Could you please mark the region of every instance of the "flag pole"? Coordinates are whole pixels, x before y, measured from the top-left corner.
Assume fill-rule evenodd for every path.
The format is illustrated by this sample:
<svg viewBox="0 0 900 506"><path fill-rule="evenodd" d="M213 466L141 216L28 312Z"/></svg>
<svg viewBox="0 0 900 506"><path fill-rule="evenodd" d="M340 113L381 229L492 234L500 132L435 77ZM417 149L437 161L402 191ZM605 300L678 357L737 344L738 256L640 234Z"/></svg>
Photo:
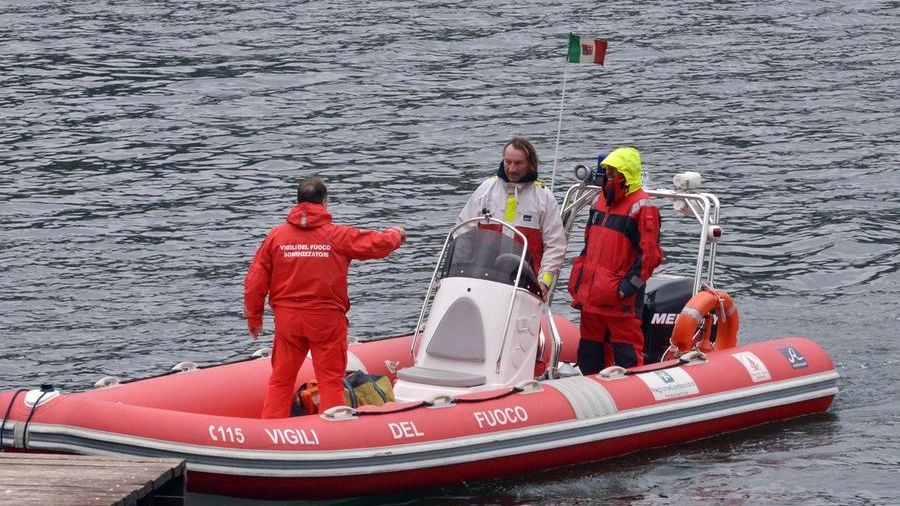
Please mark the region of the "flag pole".
<svg viewBox="0 0 900 506"><path fill-rule="evenodd" d="M554 157L553 162L553 168L550 183L550 191L553 191L555 180L555 174L557 165L558 153L560 139L561 123L563 114L567 80L567 74L569 59L567 54L564 70L564 80L562 90L557 131L556 136Z"/></svg>

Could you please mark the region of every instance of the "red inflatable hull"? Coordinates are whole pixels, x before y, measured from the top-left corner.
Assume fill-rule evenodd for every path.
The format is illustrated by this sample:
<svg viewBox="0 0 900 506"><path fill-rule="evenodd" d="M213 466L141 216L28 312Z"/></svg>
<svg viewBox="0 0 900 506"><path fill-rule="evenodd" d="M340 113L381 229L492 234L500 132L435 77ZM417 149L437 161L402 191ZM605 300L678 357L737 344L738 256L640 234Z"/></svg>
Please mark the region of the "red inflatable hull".
<svg viewBox="0 0 900 506"><path fill-rule="evenodd" d="M257 359L131 382L117 386L69 394L47 393L34 407L40 392L11 391L0 394L0 408L9 415L2 421L2 445L12 450L88 454L119 454L184 458L188 467L188 489L194 492L266 499L322 499L425 489L525 473L614 457L640 450L678 444L770 422L827 411L836 393L838 376L827 353L810 339L793 337L750 344L708 354L703 359L663 362L621 374L581 376L527 383L519 388L481 392L430 402L368 406L337 416L314 415L278 420L258 419L270 369L268 359ZM395 378L396 369L411 365L409 336L352 345L350 349L369 372ZM577 346L576 328L565 322L559 322L565 341L563 359L569 361ZM298 378L298 385L313 376L308 364Z"/></svg>

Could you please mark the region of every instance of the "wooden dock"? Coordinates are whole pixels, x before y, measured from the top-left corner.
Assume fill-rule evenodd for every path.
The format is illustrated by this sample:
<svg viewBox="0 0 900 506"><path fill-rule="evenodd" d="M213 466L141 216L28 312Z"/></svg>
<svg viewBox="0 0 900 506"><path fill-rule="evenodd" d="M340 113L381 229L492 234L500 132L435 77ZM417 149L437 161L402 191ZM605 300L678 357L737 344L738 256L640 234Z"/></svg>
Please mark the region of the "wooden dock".
<svg viewBox="0 0 900 506"><path fill-rule="evenodd" d="M186 485L186 468L184 460L128 457L62 455L0 452L0 504L14 506L40 506L184 506Z"/></svg>

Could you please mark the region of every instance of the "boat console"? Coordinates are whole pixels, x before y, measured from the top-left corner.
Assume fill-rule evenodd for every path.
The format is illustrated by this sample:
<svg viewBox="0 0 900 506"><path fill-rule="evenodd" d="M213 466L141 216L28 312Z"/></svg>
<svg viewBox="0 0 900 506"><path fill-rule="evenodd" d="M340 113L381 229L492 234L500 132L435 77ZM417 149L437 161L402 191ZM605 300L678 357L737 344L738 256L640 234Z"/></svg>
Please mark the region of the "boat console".
<svg viewBox="0 0 900 506"><path fill-rule="evenodd" d="M394 393L397 400L421 400L434 395L447 395L493 389L533 379L544 303L527 248L527 238L513 227L487 214L458 224L447 236L430 283L411 347L415 366L398 370Z"/></svg>

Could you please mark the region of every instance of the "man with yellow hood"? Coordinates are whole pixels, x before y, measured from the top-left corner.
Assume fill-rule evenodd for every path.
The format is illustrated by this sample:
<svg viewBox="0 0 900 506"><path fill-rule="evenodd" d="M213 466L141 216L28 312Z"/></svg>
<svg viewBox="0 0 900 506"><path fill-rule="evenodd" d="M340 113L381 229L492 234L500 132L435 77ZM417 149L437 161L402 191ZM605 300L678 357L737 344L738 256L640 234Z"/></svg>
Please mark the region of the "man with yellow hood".
<svg viewBox="0 0 900 506"><path fill-rule="evenodd" d="M578 366L583 374L593 374L610 365L629 367L643 365L643 338L641 323L644 301L645 283L662 260L662 252L659 244L660 212L642 188L642 167L638 149L631 147L622 147L614 150L600 161L598 171L604 171L602 191L593 205L585 229L585 247L573 263L568 289L573 298L572 306L581 310L580 332L581 338L577 353Z"/></svg>

